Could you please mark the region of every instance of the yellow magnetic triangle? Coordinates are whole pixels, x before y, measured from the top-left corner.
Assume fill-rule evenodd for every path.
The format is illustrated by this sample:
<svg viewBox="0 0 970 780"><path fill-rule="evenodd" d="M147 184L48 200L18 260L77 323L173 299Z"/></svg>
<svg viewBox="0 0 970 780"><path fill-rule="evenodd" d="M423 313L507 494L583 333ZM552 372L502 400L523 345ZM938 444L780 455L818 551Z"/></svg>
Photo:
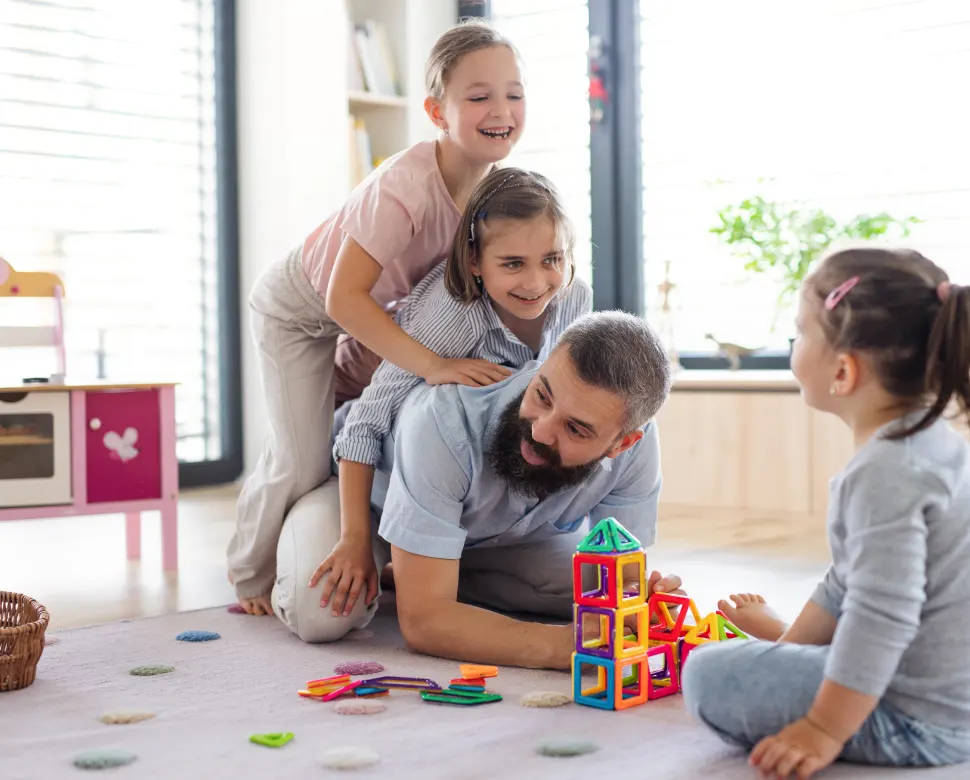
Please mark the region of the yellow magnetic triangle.
<svg viewBox="0 0 970 780"><path fill-rule="evenodd" d="M706 616L684 636L684 641L697 645L713 641L718 641L719 637L716 619L717 617L716 613L711 613ZM706 629L710 629L710 637L701 637L700 635Z"/></svg>

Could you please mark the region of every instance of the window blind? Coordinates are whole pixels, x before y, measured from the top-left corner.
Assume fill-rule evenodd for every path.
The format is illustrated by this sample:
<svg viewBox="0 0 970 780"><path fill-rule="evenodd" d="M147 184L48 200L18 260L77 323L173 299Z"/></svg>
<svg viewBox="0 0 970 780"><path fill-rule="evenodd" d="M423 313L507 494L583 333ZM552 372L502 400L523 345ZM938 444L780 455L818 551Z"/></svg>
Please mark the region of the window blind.
<svg viewBox="0 0 970 780"><path fill-rule="evenodd" d="M970 281L970 121L963 97L970 68L970 4L957 0L740 0L727 4L713 0L640 0L645 274L651 317L660 303L657 289L666 262L670 263L676 321L675 341L679 351L712 351L706 333L748 346L787 348L791 312L783 312L773 333L771 327L777 286L744 273L741 262L710 230L720 209L755 194L778 201L804 201L843 222L859 214L886 211L899 218L915 216L922 220L901 243L921 250L958 280Z"/></svg>
<svg viewBox="0 0 970 780"><path fill-rule="evenodd" d="M525 67L527 111L525 132L508 159L507 164L539 172L548 177L561 192L567 211L575 225L577 276L592 282L591 208L590 185L589 110L587 95L588 8L586 0L490 0L491 23L510 39L520 51Z"/></svg>
<svg viewBox="0 0 970 780"><path fill-rule="evenodd" d="M179 459L185 462L216 460L222 457L219 354L214 29L214 0L0 0L0 253L19 270L49 270L64 279L68 374L74 379L175 380ZM52 357L38 352L25 356L18 352L5 359L5 374L24 376L50 374Z"/></svg>

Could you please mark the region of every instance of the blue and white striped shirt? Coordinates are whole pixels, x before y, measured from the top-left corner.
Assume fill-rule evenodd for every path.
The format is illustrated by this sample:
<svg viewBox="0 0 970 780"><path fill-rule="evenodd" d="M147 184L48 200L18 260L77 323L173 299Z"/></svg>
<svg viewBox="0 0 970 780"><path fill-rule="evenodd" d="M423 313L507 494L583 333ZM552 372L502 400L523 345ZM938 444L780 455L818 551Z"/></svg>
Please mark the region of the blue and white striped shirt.
<svg viewBox="0 0 970 780"><path fill-rule="evenodd" d="M546 309L539 353L535 354L502 323L487 296L478 298L470 304L462 303L451 296L444 283L446 261L442 261L414 288L405 305L396 315L396 321L411 337L443 358L479 358L517 370L532 360L544 360L568 326L592 310L592 291L587 283L577 278L552 301ZM390 431L396 414L411 389L423 380L419 377L386 360L379 366L359 399L353 402L345 423L333 445L334 462L343 459L374 466L380 462L383 441Z"/></svg>

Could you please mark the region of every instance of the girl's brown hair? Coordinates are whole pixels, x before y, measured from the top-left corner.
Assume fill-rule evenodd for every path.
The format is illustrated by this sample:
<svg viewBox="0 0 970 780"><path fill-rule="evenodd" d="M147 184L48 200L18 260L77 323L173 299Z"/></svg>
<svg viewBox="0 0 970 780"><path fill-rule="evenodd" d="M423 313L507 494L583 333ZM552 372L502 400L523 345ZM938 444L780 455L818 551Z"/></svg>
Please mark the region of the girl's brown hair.
<svg viewBox="0 0 970 780"><path fill-rule="evenodd" d="M909 406L926 410L915 424L887 436L899 440L926 428L941 417L954 397L964 415L970 417L970 288L951 285L945 272L923 255L913 250L866 247L840 250L827 255L818 268L807 280L807 289L818 301L822 328L830 345L838 351L858 351L867 355L883 388ZM825 307L825 300L843 285L849 290Z"/></svg>
<svg viewBox="0 0 970 780"><path fill-rule="evenodd" d="M472 18L455 25L440 36L432 48L425 67L425 79L427 94L439 101L443 99L446 85L456 66L464 56L475 51L495 46L506 46L521 62L521 57L515 46L497 30L485 21L478 18Z"/></svg>
<svg viewBox="0 0 970 780"><path fill-rule="evenodd" d="M566 287L571 284L576 273L573 253L575 241L574 228L564 209L560 196L552 182L541 174L512 167L495 169L482 180L468 201L453 241L452 249L446 262L445 283L447 290L457 300L468 304L484 294L472 271L472 261L479 256L487 243L489 231L503 220L531 220L545 216L552 221L558 237L564 263L568 266Z"/></svg>

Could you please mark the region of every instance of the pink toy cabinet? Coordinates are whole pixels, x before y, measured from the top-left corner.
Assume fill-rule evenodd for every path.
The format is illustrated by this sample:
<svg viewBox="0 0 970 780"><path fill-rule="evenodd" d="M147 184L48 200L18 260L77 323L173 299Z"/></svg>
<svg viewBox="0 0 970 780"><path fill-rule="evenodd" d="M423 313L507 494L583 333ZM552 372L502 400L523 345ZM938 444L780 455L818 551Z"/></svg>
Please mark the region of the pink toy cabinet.
<svg viewBox="0 0 970 780"><path fill-rule="evenodd" d="M174 383L121 384L104 382L79 384L30 384L0 387L0 520L27 519L88 515L125 514L128 559L141 558L141 512L155 510L161 513L163 569L177 570L177 523L178 467L176 448Z"/></svg>

